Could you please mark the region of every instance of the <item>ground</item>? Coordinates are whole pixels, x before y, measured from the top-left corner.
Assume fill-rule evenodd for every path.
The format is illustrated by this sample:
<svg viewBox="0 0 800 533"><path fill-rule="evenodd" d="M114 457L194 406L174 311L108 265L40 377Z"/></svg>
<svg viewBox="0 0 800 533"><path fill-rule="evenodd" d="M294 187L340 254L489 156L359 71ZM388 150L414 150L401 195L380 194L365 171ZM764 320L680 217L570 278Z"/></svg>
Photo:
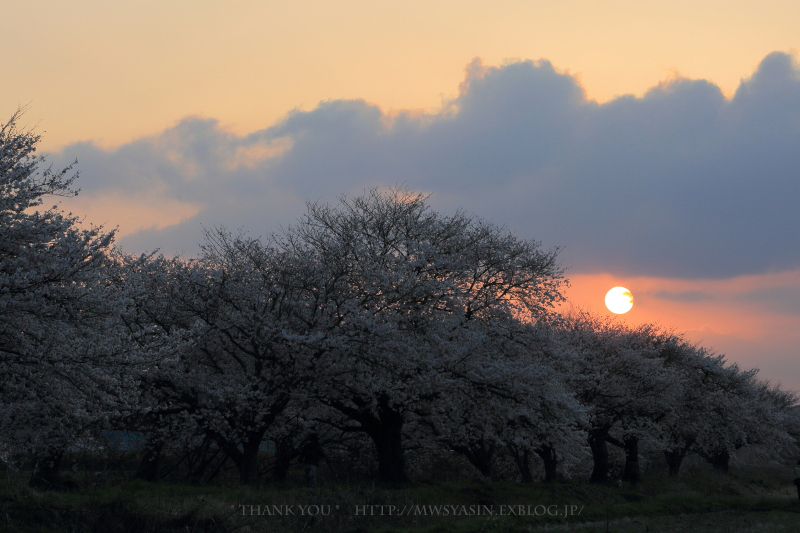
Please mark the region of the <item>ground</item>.
<svg viewBox="0 0 800 533"><path fill-rule="evenodd" d="M476 481L417 482L403 487L386 487L367 482L343 484L322 476L322 487L303 488L300 468L294 468L287 483L246 488L227 481L215 485L168 482L152 483L127 480L118 473L65 473L65 487L44 491L27 488L25 472L5 472L0 493L1 530L12 532L136 533L263 532L279 533L300 531L366 533L450 532L454 533L483 532L675 532L748 533L800 531L800 503L792 480L790 460L736 467L727 476L707 469L687 468L678 480L652 474L634 487L629 484L601 486L573 480L561 481L553 484L487 483Z"/></svg>

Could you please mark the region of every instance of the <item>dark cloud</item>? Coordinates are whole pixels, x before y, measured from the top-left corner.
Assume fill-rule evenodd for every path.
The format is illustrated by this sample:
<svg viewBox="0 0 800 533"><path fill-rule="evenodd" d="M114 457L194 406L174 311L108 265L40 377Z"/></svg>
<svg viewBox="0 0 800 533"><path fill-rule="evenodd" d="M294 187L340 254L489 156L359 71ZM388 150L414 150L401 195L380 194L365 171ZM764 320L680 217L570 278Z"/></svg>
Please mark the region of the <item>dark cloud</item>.
<svg viewBox="0 0 800 533"><path fill-rule="evenodd" d="M459 207L507 226L520 235L565 248L562 261L573 270L676 277L725 277L800 267L800 71L790 55L773 52L727 101L715 84L702 80L674 79L660 83L642 97L623 96L601 105L589 100L575 77L557 72L548 61L529 61L488 68L477 60L469 65L459 96L435 114L387 116L379 108L362 101L329 101L308 112L293 112L281 123L241 138L223 131L214 120L187 119L157 137L142 139L106 153L90 144L69 145L59 156L63 161L79 157L84 192L155 190L171 198L206 206L196 217L160 231L148 230L124 238L122 244L131 249L194 250L202 225L244 226L256 235L290 223L301 213L304 198L334 200L341 193L358 193L371 186L403 183L419 191L434 192L433 206L446 212Z"/></svg>

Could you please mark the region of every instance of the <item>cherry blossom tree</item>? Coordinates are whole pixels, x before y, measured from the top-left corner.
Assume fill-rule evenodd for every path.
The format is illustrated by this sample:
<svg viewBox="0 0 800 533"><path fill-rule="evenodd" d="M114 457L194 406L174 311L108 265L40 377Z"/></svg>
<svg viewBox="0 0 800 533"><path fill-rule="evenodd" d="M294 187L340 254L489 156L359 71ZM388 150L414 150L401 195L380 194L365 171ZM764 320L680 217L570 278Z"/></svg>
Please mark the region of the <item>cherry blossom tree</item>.
<svg viewBox="0 0 800 533"><path fill-rule="evenodd" d="M723 357L715 356L699 345L690 343L678 335L668 335L658 346L659 356L674 376L673 401L665 407L664 416L659 420L655 429L655 434L663 451L670 476L677 476L684 458L690 450L706 431L709 418L713 416L713 384L718 376L726 371Z"/></svg>
<svg viewBox="0 0 800 533"><path fill-rule="evenodd" d="M791 407L797 403L797 395L756 379L757 369L743 370L736 364L726 363L723 356L707 357L706 364L699 369L705 408L696 439L692 442L691 450L704 458L717 470L727 473L730 460L737 451L747 446L767 445L770 451L796 449L794 440L789 432L791 423Z"/></svg>
<svg viewBox="0 0 800 533"><path fill-rule="evenodd" d="M428 417L439 445L464 455L486 478L496 479L495 458L502 453L510 454L523 482L533 482L531 470L533 457L538 455L544 461L545 481L555 481L558 462L571 452L583 437L579 429L585 425L584 410L567 386L562 370L568 366L551 358L548 339L542 335L547 329L520 322L512 322L502 329L495 326L486 333L481 355L473 360L477 365L460 375L456 385L448 394L448 401L435 403L435 417Z"/></svg>
<svg viewBox="0 0 800 533"><path fill-rule="evenodd" d="M176 425L210 438L237 465L242 483L254 483L259 481L258 452L267 432L286 408L303 391L298 382L308 374L309 350L317 349L293 328L294 315L291 308L297 301L291 294L293 285L281 276L298 270L287 265L270 249L220 231L209 235L205 256L198 260L143 258L130 262L132 267L124 277L123 284L138 285L129 310L123 319L142 346L143 360L138 364L141 395L139 407L155 425L154 443L160 442Z"/></svg>
<svg viewBox="0 0 800 533"><path fill-rule="evenodd" d="M54 197L78 194L71 187L77 176L70 167L57 171L45 167L45 157L34 155L41 136L17 128L20 110L0 129L0 402L0 438L5 454L10 454L15 447L24 446L38 457L34 478L50 484L56 480L60 458L66 448L87 425L99 416L96 400L108 389L102 362L92 366L89 362L107 357L114 351L113 338L97 335L111 317L102 271L115 232L104 233L101 227L81 228L77 217L61 212L57 206L46 208L44 202Z"/></svg>
<svg viewBox="0 0 800 533"><path fill-rule="evenodd" d="M584 313L579 313L567 318L559 332L562 351L571 354L577 370L571 377L570 384L579 400L589 410L588 439L594 463L590 481L595 482L607 482L610 472L608 443L625 450L626 460L622 476L631 481L639 480L638 447L640 439L651 433L656 418L663 416L663 406L671 404L673 377L658 357L657 334L652 326L628 327L611 319L606 319Z"/></svg>
<svg viewBox="0 0 800 533"><path fill-rule="evenodd" d="M478 364L484 352L477 349L487 328L520 319L532 321L546 313L561 298L562 273L555 261L556 251L543 251L537 242L520 240L506 231L459 212L449 217L430 211L425 196L398 189L384 193L373 190L359 198L342 198L338 206L312 202L301 221L278 238L278 247L316 264L315 280L310 289L314 295L315 323L328 344L318 354L314 368L314 392L320 401L344 414L351 421L339 429L366 433L374 442L378 457L380 480L390 482L405 481L403 426L413 416L427 416L432 403L458 401L450 394Z"/></svg>
<svg viewBox="0 0 800 533"><path fill-rule="evenodd" d="M109 275L117 290L117 298L124 303L117 317L127 334L128 352L117 361L122 373L128 378L119 391L120 415L118 429L137 431L144 439L143 455L136 477L149 481L155 481L159 478L161 466L161 451L167 444L198 433L198 428L188 416L185 405L173 399L174 381L182 379L180 372L173 376L173 363L177 354L187 351L192 344L191 329L197 318L183 306L187 262L179 258L170 259L156 255L129 256L117 251Z"/></svg>
<svg viewBox="0 0 800 533"><path fill-rule="evenodd" d="M608 443L625 451L625 461L621 478L635 483L639 479L638 454L639 443L644 440L652 447L663 450L671 475L677 475L683 458L692 451L707 459L715 469L727 471L730 458L735 451L745 446L769 442L776 446L788 448L794 445L789 430L796 398L794 394L755 380L756 370L745 371L703 348L689 343L680 336L651 325L629 327L611 319L603 319L580 313L568 318L563 325L555 330L563 352L572 354L577 367L569 382L576 395L589 411L588 440L594 461L591 482L604 482L609 476Z"/></svg>

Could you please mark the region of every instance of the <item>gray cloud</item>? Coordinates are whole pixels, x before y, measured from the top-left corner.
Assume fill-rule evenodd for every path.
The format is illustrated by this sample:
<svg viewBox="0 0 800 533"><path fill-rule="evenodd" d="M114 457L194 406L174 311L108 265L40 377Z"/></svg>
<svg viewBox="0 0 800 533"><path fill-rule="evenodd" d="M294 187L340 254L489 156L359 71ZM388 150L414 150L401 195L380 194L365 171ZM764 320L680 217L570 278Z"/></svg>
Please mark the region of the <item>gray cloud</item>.
<svg viewBox="0 0 800 533"><path fill-rule="evenodd" d="M674 301L690 303L696 302L713 300L715 296L699 291L695 291L682 291L678 292L666 291L660 291L653 294L655 298L664 299Z"/></svg>
<svg viewBox="0 0 800 533"><path fill-rule="evenodd" d="M780 313L794 315L800 315L800 287L792 286L784 286L780 287L768 287L750 291L740 296L739 299L748 302L760 303L766 310Z"/></svg>
<svg viewBox="0 0 800 533"><path fill-rule="evenodd" d="M725 277L800 267L800 71L790 55L775 52L765 58L751 77L743 81L731 100L726 100L717 86L704 80L677 79L660 83L642 97L623 96L601 105L589 100L574 77L557 72L548 61L526 61L499 67L484 67L478 59L469 65L459 96L435 114L387 116L379 108L362 101L329 101L308 112L292 112L283 122L243 137L224 132L214 120L191 118L158 135L107 152L87 143L72 145L53 157L59 162L79 158L83 193L155 191L170 198L205 206L194 218L160 230L144 230L121 239L125 249L193 252L203 226L245 227L257 235L291 223L301 213L304 198L330 200L343 193L357 193L370 186L403 183L419 191L434 192L433 207L449 212L459 206L545 244L566 247L562 259L571 270L679 277Z"/></svg>

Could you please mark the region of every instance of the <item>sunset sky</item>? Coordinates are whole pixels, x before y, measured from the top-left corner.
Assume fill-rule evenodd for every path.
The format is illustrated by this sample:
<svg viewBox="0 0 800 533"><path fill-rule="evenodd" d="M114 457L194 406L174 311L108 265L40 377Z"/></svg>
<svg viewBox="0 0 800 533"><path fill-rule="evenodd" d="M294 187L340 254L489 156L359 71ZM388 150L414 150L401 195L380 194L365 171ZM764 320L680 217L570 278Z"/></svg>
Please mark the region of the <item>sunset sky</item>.
<svg viewBox="0 0 800 533"><path fill-rule="evenodd" d="M261 236L291 223L303 212L305 199L335 201L338 195L399 184L430 194L433 207L447 214L459 208L557 248L572 285L567 293L573 305L606 314L602 296L616 284L632 290L636 305L619 320L659 322L790 388L800 390L800 12L798 1L500 1L496 2L446 1L136 1L3 1L0 17L6 24L0 36L5 72L0 83L0 118L7 119L20 106L28 107L20 124L43 134L42 148L55 167L78 160L80 196L61 205L93 223L119 228L118 244L127 252L197 253L203 227L223 225Z"/></svg>

